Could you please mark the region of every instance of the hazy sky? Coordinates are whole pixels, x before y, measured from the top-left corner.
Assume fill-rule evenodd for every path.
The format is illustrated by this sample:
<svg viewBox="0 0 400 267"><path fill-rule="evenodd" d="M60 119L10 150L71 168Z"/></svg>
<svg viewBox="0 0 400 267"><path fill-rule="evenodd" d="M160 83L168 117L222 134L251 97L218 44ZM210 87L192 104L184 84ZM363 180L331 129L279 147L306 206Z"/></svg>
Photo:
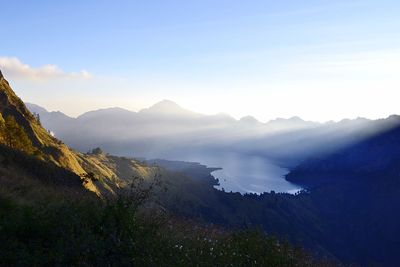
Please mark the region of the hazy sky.
<svg viewBox="0 0 400 267"><path fill-rule="evenodd" d="M359 117L377 118L400 112L400 1L372 0L353 1L349 0L321 1L214 0L102 1L6 1L0 0L0 67L23 100L39 104L51 110L59 110L74 116L91 109L118 106L132 110L139 110L163 99L170 99L189 109L208 114L223 112L239 117L251 114L263 121L278 117L300 116L305 119L322 121Z"/></svg>

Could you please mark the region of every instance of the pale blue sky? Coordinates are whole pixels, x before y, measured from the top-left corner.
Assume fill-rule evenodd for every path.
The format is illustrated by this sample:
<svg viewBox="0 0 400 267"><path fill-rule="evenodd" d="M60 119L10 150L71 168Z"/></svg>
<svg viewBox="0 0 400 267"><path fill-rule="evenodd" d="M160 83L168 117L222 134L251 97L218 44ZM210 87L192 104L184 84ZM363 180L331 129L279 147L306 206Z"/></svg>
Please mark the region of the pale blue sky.
<svg viewBox="0 0 400 267"><path fill-rule="evenodd" d="M0 0L1 13L0 20L0 67L24 100L40 104L51 110L60 110L75 116L87 110L115 106L137 110L166 98L177 102L186 108L205 113L226 112L238 117L250 114L262 120L296 115L311 120L327 120L361 116L377 118L400 112L397 102L400 82L400 1L340 1L242 1L228 0L174 1L4 1Z"/></svg>

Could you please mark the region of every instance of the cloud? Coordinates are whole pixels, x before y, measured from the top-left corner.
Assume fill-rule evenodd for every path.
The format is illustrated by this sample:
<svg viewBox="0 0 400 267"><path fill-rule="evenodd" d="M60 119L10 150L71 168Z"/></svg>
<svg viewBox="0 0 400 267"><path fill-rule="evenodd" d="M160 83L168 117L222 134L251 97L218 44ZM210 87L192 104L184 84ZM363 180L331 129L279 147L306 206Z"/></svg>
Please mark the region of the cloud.
<svg viewBox="0 0 400 267"><path fill-rule="evenodd" d="M49 64L39 67L35 68L28 65L22 62L16 57L0 57L0 68L3 72L5 76L10 77L16 79L29 80L40 81L44 81L56 79L82 79L86 80L91 79L92 75L88 71L84 70L77 72L66 72L59 68L58 66Z"/></svg>

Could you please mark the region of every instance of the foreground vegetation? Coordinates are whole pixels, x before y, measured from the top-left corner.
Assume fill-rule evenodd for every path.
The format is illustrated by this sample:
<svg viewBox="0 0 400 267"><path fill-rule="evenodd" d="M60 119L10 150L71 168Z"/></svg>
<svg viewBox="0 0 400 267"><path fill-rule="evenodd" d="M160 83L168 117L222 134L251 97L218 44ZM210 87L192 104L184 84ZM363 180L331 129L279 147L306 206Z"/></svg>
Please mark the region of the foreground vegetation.
<svg viewBox="0 0 400 267"><path fill-rule="evenodd" d="M26 203L22 204L9 197L0 196L0 259L3 266L78 266L225 266L315 266L316 264L309 256L300 249L290 247L287 243L283 243L258 231L227 232L214 226L206 226L183 220L172 219L161 213L138 212L138 206L128 198L105 202L89 197L71 201L67 199L48 202L41 201L30 204Z"/></svg>

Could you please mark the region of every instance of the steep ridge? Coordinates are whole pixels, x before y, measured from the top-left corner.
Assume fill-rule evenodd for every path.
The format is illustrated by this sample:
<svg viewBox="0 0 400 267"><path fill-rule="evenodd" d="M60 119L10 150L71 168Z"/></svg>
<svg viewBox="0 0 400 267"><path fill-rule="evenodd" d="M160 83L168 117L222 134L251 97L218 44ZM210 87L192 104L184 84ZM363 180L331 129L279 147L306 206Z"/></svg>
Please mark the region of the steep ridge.
<svg viewBox="0 0 400 267"><path fill-rule="evenodd" d="M11 88L9 83L0 72L0 118L3 123L7 117L13 117L18 125L21 127L28 137L34 148L33 156L43 161L53 163L58 166L72 172L81 177L84 187L100 196L108 194L114 194L119 190L127 185L133 176L137 176L145 178L155 174L152 168L144 165L133 159L125 159L109 156L101 152L97 153L85 154L75 151L71 149L61 141L54 137L42 127L40 121L29 111L24 103L15 93Z"/></svg>
<svg viewBox="0 0 400 267"><path fill-rule="evenodd" d="M40 157L46 160L50 161L75 173L79 174L86 173L80 165L76 156L67 146L49 134L40 124L18 96L14 92L7 81L3 77L0 82L0 112L3 118L10 116L14 117L17 123L22 126L31 141L33 146L40 152Z"/></svg>

